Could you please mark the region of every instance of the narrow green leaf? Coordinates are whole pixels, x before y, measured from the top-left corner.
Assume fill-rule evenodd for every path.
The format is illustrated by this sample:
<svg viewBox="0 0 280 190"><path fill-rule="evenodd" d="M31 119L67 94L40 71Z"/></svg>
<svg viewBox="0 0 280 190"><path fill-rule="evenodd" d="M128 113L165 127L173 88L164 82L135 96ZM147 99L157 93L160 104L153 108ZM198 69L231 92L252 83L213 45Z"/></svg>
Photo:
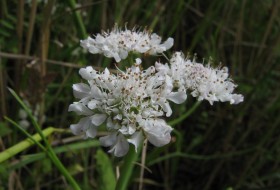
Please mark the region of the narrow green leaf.
<svg viewBox="0 0 280 190"><path fill-rule="evenodd" d="M12 132L13 131L9 128L7 126L4 122L0 122L0 137L2 137Z"/></svg>
<svg viewBox="0 0 280 190"><path fill-rule="evenodd" d="M113 169L112 164L107 154L105 153L100 149L98 149L95 157L97 161L97 170L99 174L100 185L102 185L98 188L101 190L111 190L115 189L116 183L116 178L114 174L114 170Z"/></svg>
<svg viewBox="0 0 280 190"><path fill-rule="evenodd" d="M0 163L6 160L23 151L35 144L35 143L38 144L40 143L38 142L42 140L41 136L38 133L22 141L11 147L0 153ZM42 132L44 136L48 136L54 132L54 129L51 127L42 131ZM41 149L42 148L41 146L43 145L40 145Z"/></svg>
<svg viewBox="0 0 280 190"><path fill-rule="evenodd" d="M61 153L78 150L95 147L99 147L100 146L100 142L97 140L92 140L88 141L85 141L69 144L62 146L54 148L54 152L58 154ZM47 155L46 154L42 152L43 153L39 153L33 154L23 155L21 160L17 163L15 163L9 166L9 169L14 170L22 167L33 162L34 162L38 161L47 157Z"/></svg>

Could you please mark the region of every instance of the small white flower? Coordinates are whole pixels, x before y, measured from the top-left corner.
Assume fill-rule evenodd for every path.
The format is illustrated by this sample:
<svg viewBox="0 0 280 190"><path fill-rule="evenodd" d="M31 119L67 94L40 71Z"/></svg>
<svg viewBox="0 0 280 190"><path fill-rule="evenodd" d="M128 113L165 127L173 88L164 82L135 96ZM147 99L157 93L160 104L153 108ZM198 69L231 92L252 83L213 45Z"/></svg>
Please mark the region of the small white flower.
<svg viewBox="0 0 280 190"><path fill-rule="evenodd" d="M142 62L143 61L139 58L138 58L134 61L136 61L136 65L140 65Z"/></svg>
<svg viewBox="0 0 280 190"><path fill-rule="evenodd" d="M19 126L25 129L27 129L30 125L30 124L27 120L23 119L25 120L20 120L19 122Z"/></svg>
<svg viewBox="0 0 280 190"><path fill-rule="evenodd" d="M144 139L142 132L143 131L138 131L134 133L127 141L135 146L135 151L137 152L138 147L143 143L143 137Z"/></svg>
<svg viewBox="0 0 280 190"><path fill-rule="evenodd" d="M129 145L126 139L122 134L112 133L112 134L100 138L101 145L106 146L106 147L109 146L112 148L109 151L109 152L114 154L117 157L121 157L128 153L129 147Z"/></svg>
<svg viewBox="0 0 280 190"><path fill-rule="evenodd" d="M175 85L180 89L185 89L191 91L191 95L198 98L198 100L208 100L211 105L216 101L220 101L223 102L228 101L232 104L237 104L243 101L243 96L239 94L233 94L233 90L237 87L228 76L228 71L227 67L219 68L214 69L209 66L205 66L201 64L194 61L188 60L190 59L185 60L183 54L177 51L173 56L170 63L171 65L170 71L165 72L172 77L176 84ZM157 67L162 70L162 65Z"/></svg>
<svg viewBox="0 0 280 190"><path fill-rule="evenodd" d="M114 133L110 133L109 135L102 137L99 138L101 145L106 147L111 146L115 144L117 140L117 134L115 131Z"/></svg>
<svg viewBox="0 0 280 190"><path fill-rule="evenodd" d="M146 119L148 120L144 120L141 124L143 127L149 141L150 142L154 145L158 147L163 146L169 143L171 139L171 137L170 133L172 130L172 128L162 119Z"/></svg>
<svg viewBox="0 0 280 190"><path fill-rule="evenodd" d="M20 108L18 113L19 121L18 121L20 126L25 129L26 129L31 125L29 121L28 120L28 114L25 110ZM35 121L38 121L39 114L40 110L40 106L39 104L35 104L35 106L33 105L32 107L30 104L27 100L23 100L24 104L28 107L31 112L32 116L34 117ZM41 119L41 121L45 122L44 121L46 120L46 116L44 114Z"/></svg>
<svg viewBox="0 0 280 190"><path fill-rule="evenodd" d="M81 83L77 83L79 84L75 84L73 85L73 89L74 97L77 98L82 99L88 97L90 94L91 89L90 88L87 84Z"/></svg>
<svg viewBox="0 0 280 190"><path fill-rule="evenodd" d="M126 29L122 31L116 25L111 32L104 32L101 34L96 34L95 38L89 37L86 39L80 41L81 46L86 49L91 53L95 54L99 53L105 56L110 58L114 58L116 62L120 62L122 60L127 58L129 52L133 52L144 53L152 55L160 54L172 47L174 42L173 38L169 38L163 43L161 43L161 37L154 33L152 34L147 31L138 31L135 29L132 30Z"/></svg>
<svg viewBox="0 0 280 190"><path fill-rule="evenodd" d="M127 153L129 149L129 143L128 143L126 138L121 134L119 134L118 136L117 134L117 138L116 142L111 148L111 149L107 152L112 153L117 157L121 157L127 154Z"/></svg>
<svg viewBox="0 0 280 190"><path fill-rule="evenodd" d="M83 135L85 139L86 138L88 137L93 138L96 136L97 130L97 126L95 126L92 122L92 118L93 117L89 116L81 119L80 120L77 124L74 124L70 125L70 128L73 134L78 135Z"/></svg>
<svg viewBox="0 0 280 190"><path fill-rule="evenodd" d="M93 112L87 107L82 103L78 102L75 102L69 106L68 111L73 111L77 113L79 115L88 115L86 116L93 114Z"/></svg>
<svg viewBox="0 0 280 190"><path fill-rule="evenodd" d="M79 71L79 73L82 77L83 78L87 80L91 80L95 78L96 78L96 71L90 66L89 66L85 68L81 68Z"/></svg>
<svg viewBox="0 0 280 190"><path fill-rule="evenodd" d="M22 119L26 119L28 115L26 111L24 109L20 109L19 112L19 117Z"/></svg>

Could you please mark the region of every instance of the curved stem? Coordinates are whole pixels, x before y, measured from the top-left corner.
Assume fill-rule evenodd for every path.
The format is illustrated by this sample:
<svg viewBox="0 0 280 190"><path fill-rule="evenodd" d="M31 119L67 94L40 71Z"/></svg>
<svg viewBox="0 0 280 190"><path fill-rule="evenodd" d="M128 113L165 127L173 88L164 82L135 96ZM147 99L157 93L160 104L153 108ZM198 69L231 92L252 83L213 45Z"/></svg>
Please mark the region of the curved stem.
<svg viewBox="0 0 280 190"><path fill-rule="evenodd" d="M184 120L196 110L200 104L200 101L199 101L195 103L186 113L181 115L180 117L169 122L167 123L172 126L173 126L183 121Z"/></svg>

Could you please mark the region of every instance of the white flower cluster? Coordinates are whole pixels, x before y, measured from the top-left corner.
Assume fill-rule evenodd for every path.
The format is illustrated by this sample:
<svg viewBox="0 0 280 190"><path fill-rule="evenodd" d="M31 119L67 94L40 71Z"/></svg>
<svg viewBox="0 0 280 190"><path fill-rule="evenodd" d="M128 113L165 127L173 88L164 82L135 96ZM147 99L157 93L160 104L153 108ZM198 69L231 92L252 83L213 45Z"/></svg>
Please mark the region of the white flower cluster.
<svg viewBox="0 0 280 190"><path fill-rule="evenodd" d="M154 146L162 146L168 143L171 138L170 133L172 129L160 116L170 116L172 112L169 101L179 104L185 101L187 96L185 91L174 91L172 80L168 75L163 75L155 70L153 66L145 70L141 70L138 64L127 69L126 72L122 72L117 75L111 74L107 68L101 74L91 67L82 68L79 73L84 79L88 80L88 84L81 83L73 85L74 96L80 99L80 102L75 102L69 106L69 111L73 111L80 115L85 116L76 124L70 126L72 131L76 136L82 134L86 137L95 138L98 126L105 122L110 135L100 138L100 141L103 146L111 146L110 152L119 157L125 155L129 148L129 143L133 144L136 150L140 143L142 143L145 136Z"/></svg>
<svg viewBox="0 0 280 190"><path fill-rule="evenodd" d="M195 97L197 97L199 101L204 99L209 101L211 105L216 101L228 101L232 104L237 104L243 101L243 96L239 94L233 94L233 91L236 86L228 76L228 71L226 67L219 69L215 69L185 58L181 52L177 52L173 54L170 63L163 64L159 62L145 70L141 69L141 59L137 58L133 66L128 68L124 72L118 69L119 73L115 74L111 73L107 68L102 72L98 72L90 66L80 69L79 73L83 79L87 80L88 84L80 83L73 85L74 96L80 100L74 103L69 106L69 111L73 111L84 117L76 124L72 124L70 128L75 135L82 135L86 138L94 138L100 125L105 124L108 132L107 136L100 137L100 141L103 146L111 147L109 151L118 157L124 156L129 151L129 143L134 144L136 152L139 145L143 144L143 139L148 139L149 142L156 146L162 146L170 143L172 129L163 118L171 116L172 112L170 105L170 101L178 104L185 102L188 93ZM88 48L90 52L103 53L109 57L113 57L118 61L125 58L129 51L133 51L159 53L169 48L171 44L170 40L163 44L160 44L160 38L155 34L151 34L126 30L122 32L115 29L109 34L97 35L95 40L91 39L82 42L82 46ZM138 45L144 42L144 46ZM155 36L159 40L154 40Z"/></svg>
<svg viewBox="0 0 280 190"><path fill-rule="evenodd" d="M171 77L174 82L174 85L181 90L191 91L191 95L198 98L199 101L204 100L208 100L211 105L213 105L213 102L218 101L224 102L228 101L232 104L237 104L243 101L243 96L239 94L231 94L236 86L229 77L228 68L224 67L220 69L216 68L211 68L208 64L206 67L202 64L196 62L189 59L185 59L183 54L180 52L175 52L170 61L170 66L166 64L164 65L156 62L156 69L163 73L164 73Z"/></svg>
<svg viewBox="0 0 280 190"><path fill-rule="evenodd" d="M96 54L105 54L103 55L110 58L114 58L116 62L120 62L121 60L126 59L130 51L131 52L143 53L147 54L152 55L160 54L172 47L174 42L173 38L169 38L163 43L161 43L161 37L154 33L152 34L147 31L136 31L135 29L131 30L125 29L127 30L122 31L116 26L112 31L108 32L104 32L95 36L95 38L88 37L88 38L80 41L81 46L86 49L91 53Z"/></svg>

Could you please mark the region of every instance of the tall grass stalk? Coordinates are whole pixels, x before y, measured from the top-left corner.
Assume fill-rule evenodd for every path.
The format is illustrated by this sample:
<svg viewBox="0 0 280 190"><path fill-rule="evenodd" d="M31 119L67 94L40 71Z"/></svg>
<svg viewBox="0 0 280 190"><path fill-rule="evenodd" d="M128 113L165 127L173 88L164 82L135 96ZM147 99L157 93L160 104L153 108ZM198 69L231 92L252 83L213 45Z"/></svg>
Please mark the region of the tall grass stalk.
<svg viewBox="0 0 280 190"><path fill-rule="evenodd" d="M43 132L38 123L37 123L30 110L24 103L16 93L12 89L8 89L11 93L20 104L27 113L32 122L33 125L37 131L40 137L43 141L45 145L46 153L47 153L49 157L61 173L68 181L72 187L76 190L80 190L80 188L78 184L75 180L67 170L56 155L56 154L53 150L52 146L49 143L46 137L43 133ZM39 142L35 139L34 140L35 142ZM42 148L42 146L40 145L38 146ZM31 139L33 139L32 137Z"/></svg>
<svg viewBox="0 0 280 190"><path fill-rule="evenodd" d="M87 37L87 33L82 19L81 14L77 11L74 9L77 8L77 4L75 0L67 0L68 3L72 10L73 8L74 12L73 10L74 18L74 19L76 23L76 25L79 35L80 38L85 39Z"/></svg>

